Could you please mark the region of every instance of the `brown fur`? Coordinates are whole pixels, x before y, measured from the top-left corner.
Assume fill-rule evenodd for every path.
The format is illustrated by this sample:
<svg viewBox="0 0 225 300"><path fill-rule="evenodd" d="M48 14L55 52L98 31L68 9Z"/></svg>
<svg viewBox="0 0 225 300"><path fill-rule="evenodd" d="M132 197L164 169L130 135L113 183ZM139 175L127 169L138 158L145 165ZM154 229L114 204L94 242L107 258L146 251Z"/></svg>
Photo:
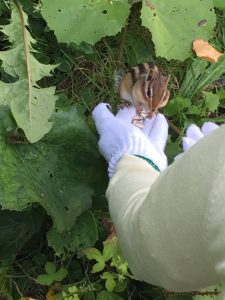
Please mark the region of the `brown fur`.
<svg viewBox="0 0 225 300"><path fill-rule="evenodd" d="M144 109L148 112L150 117L157 113L158 109L166 105L169 99L170 93L167 88L169 79L163 75L159 70L157 66L151 63L145 63L133 67L123 78L120 85L120 96L121 98L130 102L134 105L136 109L138 114Z"/></svg>

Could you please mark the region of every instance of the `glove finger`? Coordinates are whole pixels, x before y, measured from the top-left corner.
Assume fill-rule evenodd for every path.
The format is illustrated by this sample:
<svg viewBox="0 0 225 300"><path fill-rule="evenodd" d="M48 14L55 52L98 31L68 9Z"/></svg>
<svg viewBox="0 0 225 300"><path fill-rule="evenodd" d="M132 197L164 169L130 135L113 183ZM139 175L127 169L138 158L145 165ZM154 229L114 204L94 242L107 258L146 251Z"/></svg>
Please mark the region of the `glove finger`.
<svg viewBox="0 0 225 300"><path fill-rule="evenodd" d="M155 122L156 116L155 116L150 119L148 119L148 118L144 120L144 128L142 130L144 134L148 137L149 137L152 129L153 123Z"/></svg>
<svg viewBox="0 0 225 300"><path fill-rule="evenodd" d="M116 122L116 119L109 109L110 107L110 105L106 103L99 103L94 109L92 113L92 117L94 121L99 134L101 134L104 130L106 126L109 122Z"/></svg>
<svg viewBox="0 0 225 300"><path fill-rule="evenodd" d="M136 114L136 110L134 106L132 104L131 106L122 108L117 112L116 117L119 119L121 119L128 123L132 123L132 120Z"/></svg>
<svg viewBox="0 0 225 300"><path fill-rule="evenodd" d="M186 136L187 137L195 141L196 142L202 138L203 136L204 138L204 136L199 127L194 124L190 125L187 129Z"/></svg>
<svg viewBox="0 0 225 300"><path fill-rule="evenodd" d="M212 122L205 122L202 127L201 129L203 134L206 135L210 134L210 133L219 127L218 125Z"/></svg>
<svg viewBox="0 0 225 300"><path fill-rule="evenodd" d="M184 152L186 151L193 146L196 142L196 141L188 137L184 137L182 140L183 148Z"/></svg>
<svg viewBox="0 0 225 300"><path fill-rule="evenodd" d="M168 124L164 115L159 113L155 118L150 132L149 134L149 138L152 143L156 148L158 151L163 152L168 138Z"/></svg>

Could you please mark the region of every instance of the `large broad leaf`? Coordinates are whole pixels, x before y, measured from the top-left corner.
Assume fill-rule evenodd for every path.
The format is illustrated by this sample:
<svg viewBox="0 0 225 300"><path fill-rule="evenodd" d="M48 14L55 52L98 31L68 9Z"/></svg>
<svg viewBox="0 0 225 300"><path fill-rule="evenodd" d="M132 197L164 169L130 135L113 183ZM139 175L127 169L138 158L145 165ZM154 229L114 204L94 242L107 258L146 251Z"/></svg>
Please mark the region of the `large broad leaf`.
<svg viewBox="0 0 225 300"><path fill-rule="evenodd" d="M82 215L78 217L77 222L69 232L59 234L59 232L54 228L50 229L47 236L48 238L48 242L49 246L53 247L54 251L55 251L56 255L62 255L69 252L75 252L79 248L90 247L94 245L97 240L98 236L97 223L96 225L95 219L91 212L87 211L82 214Z"/></svg>
<svg viewBox="0 0 225 300"><path fill-rule="evenodd" d="M225 10L225 1L223 0L213 0L214 4L215 7L221 10Z"/></svg>
<svg viewBox="0 0 225 300"><path fill-rule="evenodd" d="M7 107L1 106L0 111L0 203L3 209L15 210L20 211L34 203L39 203L52 218L54 227L60 232L68 231L74 226L76 219L83 211L91 206L91 202L95 186L102 186L104 180L100 177L104 168L103 164L96 145L97 141L78 112L75 107L62 108L57 111L54 116L55 121L52 129L41 142L36 143L32 145L26 144L14 144L14 142L21 142L16 135L9 135L14 129L14 125L8 114Z"/></svg>
<svg viewBox="0 0 225 300"><path fill-rule="evenodd" d="M216 23L216 18L213 6L213 0L169 0L145 0L143 4L141 16L142 20L142 24L150 30L152 34L153 42L154 42L157 56L165 57L167 59L176 59L183 60L190 56L191 56L192 41L197 38L207 40L212 37L214 28ZM204 23L200 22L204 19ZM203 24L206 26L201 26Z"/></svg>
<svg viewBox="0 0 225 300"><path fill-rule="evenodd" d="M33 143L42 138L51 128L52 124L49 120L54 110L55 102L56 98L55 94L55 88L47 88L43 89L39 88L37 81L41 79L45 76L49 76L51 71L56 66L48 65L44 65L38 62L31 52L35 52L31 45L35 43L26 27L26 16L19 4L16 6L12 5L11 23L3 27L2 31L8 38L12 44L12 48L6 51L0 52L0 59L5 72L19 79L13 83L6 83L0 82L0 104L4 104L10 105L13 115L19 127L23 129L29 141Z"/></svg>
<svg viewBox="0 0 225 300"><path fill-rule="evenodd" d="M0 210L0 243L1 247L0 248L0 252L1 262L11 262L29 239L31 238L33 234L39 230L42 223L43 218L44 214L42 209L37 208L35 209L29 210L25 212L13 212L6 210L4 211Z"/></svg>
<svg viewBox="0 0 225 300"><path fill-rule="evenodd" d="M114 35L119 32L126 22L129 12L129 5L127 0L81 0L77 1L71 0L51 0L53 1L46 0L42 0L43 6L42 13L50 28L54 30L59 42L74 42L78 44L84 41L93 44L105 36Z"/></svg>

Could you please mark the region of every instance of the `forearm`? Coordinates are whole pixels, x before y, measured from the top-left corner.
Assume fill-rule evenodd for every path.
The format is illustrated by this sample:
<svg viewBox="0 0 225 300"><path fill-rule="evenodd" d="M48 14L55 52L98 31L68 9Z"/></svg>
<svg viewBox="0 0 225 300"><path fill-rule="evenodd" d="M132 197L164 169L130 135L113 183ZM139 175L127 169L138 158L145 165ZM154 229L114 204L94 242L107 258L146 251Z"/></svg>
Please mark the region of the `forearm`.
<svg viewBox="0 0 225 300"><path fill-rule="evenodd" d="M208 244L213 244L215 240L209 241L209 236L213 239L213 225L208 222L208 217L216 218L215 213L209 213L212 204L215 200L211 194L217 177L224 165L225 157L224 153L225 145L225 126L201 141L159 176L155 170L145 162L133 157L124 157L118 165L117 171L110 183L107 193L111 215L117 230L123 252L129 263L132 270L137 277L146 281L163 286L169 289L180 291L197 289L218 282L218 277L215 270L217 259ZM222 250L225 245L219 244ZM224 219L222 214L220 219ZM224 227L225 223L220 225Z"/></svg>
<svg viewBox="0 0 225 300"><path fill-rule="evenodd" d="M138 226L137 222L140 212L141 207L146 198L149 193L151 186L158 177L160 173L155 170L152 166L142 159L132 155L124 155L117 165L116 172L110 181L106 194L109 202L109 210L119 238L122 251L128 261L131 268L136 277L142 278L138 275L140 263L138 261L143 259L138 255L139 251L137 243L137 237L134 228Z"/></svg>

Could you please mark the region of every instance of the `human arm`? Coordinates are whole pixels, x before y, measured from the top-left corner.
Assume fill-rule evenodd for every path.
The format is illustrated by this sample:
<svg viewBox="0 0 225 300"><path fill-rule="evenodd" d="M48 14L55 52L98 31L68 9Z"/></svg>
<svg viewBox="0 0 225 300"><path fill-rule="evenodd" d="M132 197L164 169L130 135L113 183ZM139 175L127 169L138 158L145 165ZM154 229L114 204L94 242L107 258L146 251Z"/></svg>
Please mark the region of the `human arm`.
<svg viewBox="0 0 225 300"><path fill-rule="evenodd" d="M224 142L225 126L212 133L195 145L160 175L145 161L129 155L122 156L117 165L115 173L110 182L107 192L111 216L117 231L122 250L134 275L138 278L174 291L189 291L202 288L220 282L224 281L224 263L225 244L224 240L225 232L225 215L223 202L223 180L225 156L224 152L225 140Z"/></svg>

